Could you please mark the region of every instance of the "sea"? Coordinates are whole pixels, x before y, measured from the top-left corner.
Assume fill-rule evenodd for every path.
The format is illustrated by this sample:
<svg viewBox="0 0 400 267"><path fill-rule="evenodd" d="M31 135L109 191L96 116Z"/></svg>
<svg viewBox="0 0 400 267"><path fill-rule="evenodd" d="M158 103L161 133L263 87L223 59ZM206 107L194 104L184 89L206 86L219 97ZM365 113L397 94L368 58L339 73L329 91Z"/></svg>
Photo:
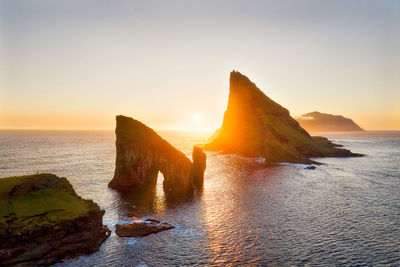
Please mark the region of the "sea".
<svg viewBox="0 0 400 267"><path fill-rule="evenodd" d="M365 154L365 157L345 158L315 158L320 163L314 170L306 169L307 165L283 163L273 167L266 167L259 158L246 158L235 155L222 155L217 152L207 152L207 165L203 189L195 193L193 197L179 201L170 201L165 198L162 186L163 175L159 175L156 188L144 194L135 193L122 195L106 186L113 176L115 165L115 133L110 130L82 131L57 131L1 130L0 135L0 177L49 172L68 179L79 195L86 199L93 199L105 211L103 222L113 232L96 253L54 264L60 266L400 266L400 131L370 131L360 132L318 133L354 152ZM115 224L141 217L150 217L171 223L176 228L141 238L119 237L115 234ZM209 134L167 131L159 131L160 135L186 154L190 158L193 145L206 142Z"/></svg>

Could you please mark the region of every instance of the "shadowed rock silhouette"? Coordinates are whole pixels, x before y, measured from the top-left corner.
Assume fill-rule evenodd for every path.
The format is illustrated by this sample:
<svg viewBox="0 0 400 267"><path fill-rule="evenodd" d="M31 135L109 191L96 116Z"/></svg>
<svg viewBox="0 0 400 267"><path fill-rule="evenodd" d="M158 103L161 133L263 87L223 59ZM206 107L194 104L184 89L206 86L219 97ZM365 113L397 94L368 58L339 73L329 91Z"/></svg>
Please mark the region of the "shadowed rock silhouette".
<svg viewBox="0 0 400 267"><path fill-rule="evenodd" d="M192 157L193 161L192 170L192 175L194 184L198 187L202 186L204 182L204 174L206 167L206 155L200 147L196 146L195 146L193 150Z"/></svg>
<svg viewBox="0 0 400 267"><path fill-rule="evenodd" d="M180 151L175 148L165 140L159 136L156 132L141 122L125 116L120 115L116 117L116 164L114 176L109 185L112 188L121 191L141 190L150 185L155 185L159 171L163 174L164 178L163 184L164 190L170 194L170 191L181 193L185 193L191 191L196 184L202 183L206 158L204 152L199 148L194 148L194 164Z"/></svg>

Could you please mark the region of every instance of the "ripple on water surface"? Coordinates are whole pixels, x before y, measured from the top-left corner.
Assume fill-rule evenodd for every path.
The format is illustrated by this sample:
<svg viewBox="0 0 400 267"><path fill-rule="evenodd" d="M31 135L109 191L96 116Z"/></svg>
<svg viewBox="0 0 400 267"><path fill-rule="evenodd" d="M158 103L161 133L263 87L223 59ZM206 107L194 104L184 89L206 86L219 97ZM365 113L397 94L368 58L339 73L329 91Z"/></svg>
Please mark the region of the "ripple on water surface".
<svg viewBox="0 0 400 267"><path fill-rule="evenodd" d="M355 136L332 134L331 138L356 152L366 154L363 158L326 158L317 160L323 163L314 170L305 170L304 165L286 164L271 168L264 168L261 159L248 159L230 155L223 156L216 153L208 153L204 190L188 200L167 201L162 191L162 174L155 189L141 194L122 195L106 187L113 175L115 159L115 139L113 131L54 131L0 131L0 176L18 175L38 172L51 172L68 178L82 197L94 199L105 210L104 223L114 230L116 223L138 217L149 216L172 223L177 228L142 238L119 238L114 232L96 253L63 262L58 266L165 266L202 265L352 265L400 265L400 259L400 167L400 134L359 133ZM166 139L190 156L193 145L204 141L209 136L172 132L161 132Z"/></svg>

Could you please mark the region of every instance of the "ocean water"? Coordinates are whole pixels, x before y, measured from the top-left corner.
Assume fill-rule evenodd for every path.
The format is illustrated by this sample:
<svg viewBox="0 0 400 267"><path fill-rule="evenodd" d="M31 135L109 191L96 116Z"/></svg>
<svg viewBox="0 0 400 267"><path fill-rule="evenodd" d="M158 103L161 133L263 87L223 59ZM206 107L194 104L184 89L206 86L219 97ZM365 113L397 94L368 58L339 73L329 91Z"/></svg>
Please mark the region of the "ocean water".
<svg viewBox="0 0 400 267"><path fill-rule="evenodd" d="M175 229L141 238L120 238L113 232L98 252L56 264L58 266L186 266L190 265L237 266L247 265L260 266L318 265L339 266L400 266L400 132L325 133L321 134L352 150L367 156L359 158L324 158L315 160L324 163L313 170L307 170L303 164L284 164L271 168L265 168L259 159L252 159L214 153L208 153L204 188L190 199L171 202L164 197L161 174L155 189L141 194L121 195L106 186L113 176L115 160L115 137L113 131L0 131L0 177L47 172L67 177L81 197L92 199L105 209L104 223L113 231L116 223L138 217L148 216L167 221L176 226ZM190 156L193 145L204 142L208 135L178 132L159 132L163 137Z"/></svg>

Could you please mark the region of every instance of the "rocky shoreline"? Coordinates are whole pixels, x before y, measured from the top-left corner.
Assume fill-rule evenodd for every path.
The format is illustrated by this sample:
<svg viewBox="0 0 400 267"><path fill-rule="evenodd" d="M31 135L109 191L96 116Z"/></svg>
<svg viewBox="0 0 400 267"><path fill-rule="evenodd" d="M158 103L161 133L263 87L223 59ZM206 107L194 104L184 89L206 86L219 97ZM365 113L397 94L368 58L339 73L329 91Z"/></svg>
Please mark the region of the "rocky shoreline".
<svg viewBox="0 0 400 267"><path fill-rule="evenodd" d="M77 195L69 182L64 178L60 178L52 174L38 174L34 175L4 178L0 179L0 264L21 266L42 265L48 265L84 254L89 254L98 250L101 244L106 240L110 233L109 229L101 223L104 213L93 200L85 200Z"/></svg>

